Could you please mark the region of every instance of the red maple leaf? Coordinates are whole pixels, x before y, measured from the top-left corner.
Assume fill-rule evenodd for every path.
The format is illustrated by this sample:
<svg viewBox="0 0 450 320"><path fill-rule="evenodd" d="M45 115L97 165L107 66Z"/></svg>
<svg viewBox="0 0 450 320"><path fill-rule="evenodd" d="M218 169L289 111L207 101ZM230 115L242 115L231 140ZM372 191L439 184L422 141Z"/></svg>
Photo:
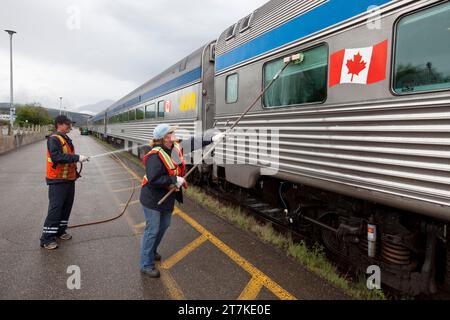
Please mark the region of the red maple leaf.
<svg viewBox="0 0 450 320"><path fill-rule="evenodd" d="M364 70L366 68L367 64L366 62L362 61L362 57L360 53L359 51L355 56L354 54L353 60L348 60L346 65L348 68L348 74L352 74L351 82L353 79L354 75L356 75L358 76L360 72Z"/></svg>

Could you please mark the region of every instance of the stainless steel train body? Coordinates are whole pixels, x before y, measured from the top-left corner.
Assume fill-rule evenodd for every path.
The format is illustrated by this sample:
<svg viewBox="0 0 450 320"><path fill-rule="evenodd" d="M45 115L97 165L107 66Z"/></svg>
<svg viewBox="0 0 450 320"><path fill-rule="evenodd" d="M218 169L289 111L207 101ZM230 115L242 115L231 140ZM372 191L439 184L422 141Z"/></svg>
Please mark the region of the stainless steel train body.
<svg viewBox="0 0 450 320"><path fill-rule="evenodd" d="M257 192L275 207L283 206L280 216L300 229L310 231L312 226L319 227L322 240L330 251L358 265L380 265L384 271L384 282L397 289L414 294L436 292L436 275L440 269L446 285L450 287L450 248L447 244L447 224L450 220L450 32L450 2L439 0L272 0L223 32L218 38L142 86L93 119L91 129L104 137L124 140L127 147L146 144L155 125L162 122L177 124L192 132L195 121L201 121L205 130L214 127L224 130L241 114L283 65L283 58L300 53L301 59L290 65L241 123L226 144L215 152L215 163L208 167L210 179ZM264 171L260 154L269 155L273 149L278 149L276 170ZM135 120L120 118L126 113L141 114L145 116ZM159 114L157 107L169 101L169 112ZM438 267L439 247L445 255ZM226 157L239 163L221 163ZM146 118L148 106L155 115ZM369 233L378 227L377 237ZM261 141L262 130L266 134Z"/></svg>
<svg viewBox="0 0 450 320"><path fill-rule="evenodd" d="M253 14L251 28L243 32L237 31L231 39L226 30L219 38L216 48L216 118L219 126L225 127L227 122L236 118L262 89L265 68L275 60L296 53L323 49L323 60L318 62L324 70L329 70L331 54L346 48L366 48L387 40L388 46L387 74L385 80L372 84L342 84L330 88L327 84L325 95L315 102L269 108L262 102L239 124L242 129L273 129L280 133L280 168L275 177L396 207L450 222L450 91L446 90L429 89L423 92L398 92L393 86L396 46L402 39L395 39L399 24L413 12L440 3L436 1L288 1L278 0L270 2ZM233 182L246 188L253 188L260 172L243 166L230 165L225 167L227 177L233 177ZM234 75L238 77L238 100L232 103L226 103L227 78ZM450 36L448 30L443 30L441 35L433 35L434 29L429 28L428 37L448 36L434 42L447 41L447 44L436 49L447 50L429 58L441 60L437 55L450 57ZM445 2L438 8L428 9L428 14L444 11L450 20L449 4ZM285 29L305 36L292 41L289 35L280 40ZM379 10L367 12L368 7L374 4L380 5ZM324 22L319 19L339 19L339 23ZM297 79L299 86L307 86L308 82ZM245 146L245 136L238 139ZM424 67L428 57L423 56ZM425 44L417 43L418 49Z"/></svg>

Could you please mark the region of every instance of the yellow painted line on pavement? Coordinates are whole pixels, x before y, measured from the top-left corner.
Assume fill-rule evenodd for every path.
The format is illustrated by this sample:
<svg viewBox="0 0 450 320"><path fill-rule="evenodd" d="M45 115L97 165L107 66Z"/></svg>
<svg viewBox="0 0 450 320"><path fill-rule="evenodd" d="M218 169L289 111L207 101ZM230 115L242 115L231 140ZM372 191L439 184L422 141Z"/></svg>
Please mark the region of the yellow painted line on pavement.
<svg viewBox="0 0 450 320"><path fill-rule="evenodd" d="M138 224L134 225L135 230L136 230L139 235L143 234L144 230L146 226L146 222L145 222Z"/></svg>
<svg viewBox="0 0 450 320"><path fill-rule="evenodd" d="M279 298L282 300L296 300L295 297L258 269L252 264L212 234L202 226L176 206L175 211L177 215L178 215L195 229L201 234L208 238L208 240L212 243L237 264L246 271L256 278L268 289Z"/></svg>
<svg viewBox="0 0 450 320"><path fill-rule="evenodd" d="M202 235L189 244L167 260L165 260L161 267L167 270L171 268L188 255L209 239L203 235Z"/></svg>
<svg viewBox="0 0 450 320"><path fill-rule="evenodd" d="M107 177L122 175L127 174L127 172L123 172L122 170L122 172L106 173L105 172L104 176Z"/></svg>
<svg viewBox="0 0 450 320"><path fill-rule="evenodd" d="M160 278L162 282L168 291L168 292L170 296L173 300L186 300L186 298L182 290L178 285L177 283L171 275L169 271L165 269L160 267L159 270L160 270L161 278Z"/></svg>
<svg viewBox="0 0 450 320"><path fill-rule="evenodd" d="M140 200L135 200L131 202L128 204L130 206L140 204ZM122 207L126 205L126 203L122 203L121 205Z"/></svg>
<svg viewBox="0 0 450 320"><path fill-rule="evenodd" d="M116 183L118 183L130 181L134 180L134 178L127 178L129 179L124 179L118 180L106 181L111 184Z"/></svg>
<svg viewBox="0 0 450 320"><path fill-rule="evenodd" d="M128 210L126 210L124 214L125 220L126 218L127 223L132 230L133 231L133 235L137 233L133 226L135 223L130 216ZM107 181L103 171L102 172L101 168L97 162L92 162L95 164L94 165L100 173L101 177L102 175L106 182ZM113 196L114 202L115 200L116 205L120 207L120 203L118 198L116 197L118 196ZM107 188L112 192L112 188L110 184L111 183L106 183ZM88 145L87 145L90 151L91 149L89 145ZM104 147L101 148L105 149Z"/></svg>
<svg viewBox="0 0 450 320"><path fill-rule="evenodd" d="M177 254L163 264L161 270L161 278L164 284L168 288L170 296L177 300L184 300L184 294L175 281L170 275L169 271L165 267L180 261L197 247L208 240L237 264L251 275L252 279L241 294L239 298L244 299L251 296L257 296L262 288L264 286L275 295L282 300L296 300L296 297L291 294L245 259L198 223L176 206L174 213L178 215L200 233L200 237L183 249ZM118 161L138 182L143 180L119 159ZM138 201L134 201L133 204L141 203Z"/></svg>
<svg viewBox="0 0 450 320"><path fill-rule="evenodd" d="M255 300L262 289L263 287L263 283L256 277L252 277L252 278L247 285L239 297L238 300L247 300L245 301L251 300Z"/></svg>
<svg viewBox="0 0 450 320"><path fill-rule="evenodd" d="M142 188L139 186L137 186L133 188L127 188L115 190L112 191L115 193L117 193L129 191L136 190Z"/></svg>

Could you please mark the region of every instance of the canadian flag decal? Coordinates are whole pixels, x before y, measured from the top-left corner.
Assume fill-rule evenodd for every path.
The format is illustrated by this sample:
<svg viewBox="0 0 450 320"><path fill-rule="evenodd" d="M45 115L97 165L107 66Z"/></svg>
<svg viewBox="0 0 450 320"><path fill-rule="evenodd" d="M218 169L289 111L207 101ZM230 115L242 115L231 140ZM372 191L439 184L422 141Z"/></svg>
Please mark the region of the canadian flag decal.
<svg viewBox="0 0 450 320"><path fill-rule="evenodd" d="M372 84L386 79L386 75L388 48L388 39L371 47L350 49L344 49L332 54L330 60L330 87L340 84L348 83L361 84Z"/></svg>

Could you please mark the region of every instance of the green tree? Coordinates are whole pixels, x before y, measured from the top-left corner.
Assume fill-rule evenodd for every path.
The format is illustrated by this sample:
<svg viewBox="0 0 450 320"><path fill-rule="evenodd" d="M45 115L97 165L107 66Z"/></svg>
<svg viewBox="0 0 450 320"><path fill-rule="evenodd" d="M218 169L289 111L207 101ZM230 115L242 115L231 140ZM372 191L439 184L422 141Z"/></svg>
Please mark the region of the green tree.
<svg viewBox="0 0 450 320"><path fill-rule="evenodd" d="M39 105L33 105L27 104L29 105L24 105L17 108L17 114L15 124L21 126L29 124L40 125L45 125L52 124L53 120L49 114L47 110Z"/></svg>

